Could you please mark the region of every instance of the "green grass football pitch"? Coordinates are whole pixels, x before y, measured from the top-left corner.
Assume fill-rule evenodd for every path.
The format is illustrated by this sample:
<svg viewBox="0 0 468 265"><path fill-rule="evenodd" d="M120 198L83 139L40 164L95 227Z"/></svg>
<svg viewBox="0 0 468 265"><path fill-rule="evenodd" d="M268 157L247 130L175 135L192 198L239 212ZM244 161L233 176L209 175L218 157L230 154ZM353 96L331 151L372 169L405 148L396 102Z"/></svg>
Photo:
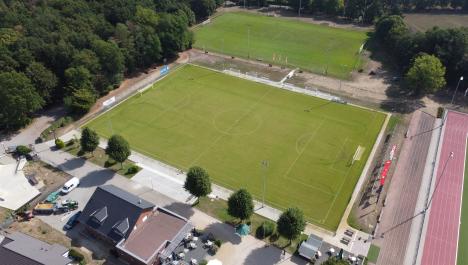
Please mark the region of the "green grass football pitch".
<svg viewBox="0 0 468 265"><path fill-rule="evenodd" d="M344 79L349 77L350 72L358 68L361 63L359 52L361 46L365 41L368 33L361 31L335 28L282 18L270 17L240 12L227 13L215 18L209 23L195 29L195 47L206 50L245 58L258 59L275 64L288 65L321 74L325 74Z"/></svg>
<svg viewBox="0 0 468 265"><path fill-rule="evenodd" d="M174 71L142 94L134 96L86 125L96 130L102 136L108 138L112 132L120 134L130 141L132 149L184 170L195 165L205 168L215 183L234 190L244 186L258 199L262 200L263 178L266 175L266 204L282 209L294 206L301 208L310 222L334 231L340 220L385 118L384 114L357 107L335 103L230 76L217 72L191 65L186 65ZM350 162L359 145L365 148L361 158L350 167ZM269 161L266 169L262 167L262 160Z"/></svg>

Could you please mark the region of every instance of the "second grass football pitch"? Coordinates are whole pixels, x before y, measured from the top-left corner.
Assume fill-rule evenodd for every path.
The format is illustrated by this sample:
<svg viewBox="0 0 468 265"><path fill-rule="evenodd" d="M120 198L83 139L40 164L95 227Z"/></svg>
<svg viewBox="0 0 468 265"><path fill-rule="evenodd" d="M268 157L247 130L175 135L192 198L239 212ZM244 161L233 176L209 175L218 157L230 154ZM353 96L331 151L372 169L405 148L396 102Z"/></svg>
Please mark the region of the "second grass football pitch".
<svg viewBox="0 0 468 265"><path fill-rule="evenodd" d="M252 193L257 200L261 201L264 193L266 204L283 210L289 207L298 207L303 210L308 221L330 230L336 230L353 190L385 119L385 115L379 112L324 100L249 81L192 65L187 65L175 70L141 95L134 96L87 124L102 136L108 138L114 133L120 134L130 142L132 149L183 170L196 165L206 169L215 183L233 190L243 187Z"/></svg>
<svg viewBox="0 0 468 265"><path fill-rule="evenodd" d="M244 58L257 59L275 64L297 67L320 74L330 75L344 79L349 77L352 71L359 68L361 63L360 56L360 49L367 37L368 32L348 29L343 29L308 23L290 19L270 17L242 12L227 13L215 18L210 23L195 28L195 47L206 50Z"/></svg>

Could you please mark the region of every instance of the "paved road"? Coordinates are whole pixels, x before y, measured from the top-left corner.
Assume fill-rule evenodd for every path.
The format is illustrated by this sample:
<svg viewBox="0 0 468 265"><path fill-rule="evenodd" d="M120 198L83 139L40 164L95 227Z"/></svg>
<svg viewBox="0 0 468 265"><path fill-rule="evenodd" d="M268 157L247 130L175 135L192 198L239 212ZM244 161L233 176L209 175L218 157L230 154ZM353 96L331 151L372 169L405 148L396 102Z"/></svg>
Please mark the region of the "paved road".
<svg viewBox="0 0 468 265"><path fill-rule="evenodd" d="M379 244L381 249L377 264L388 265L399 265L403 264L406 251L407 243L411 228L411 217L413 217L423 174L426 164L426 160L431 139L433 126L435 118L423 112L417 111L413 115L409 128L409 135L418 135L405 139L403 148L398 159L396 170L392 178L386 200L386 207L383 209L382 220L376 234L377 238L375 243ZM385 237L379 238L383 232Z"/></svg>
<svg viewBox="0 0 468 265"><path fill-rule="evenodd" d="M38 113L38 116L34 119L32 123L25 128L14 134L8 135L0 136L0 142L7 147L11 145L23 145L34 144L36 140L40 135L40 133L44 130L55 120L65 115L64 108L59 107L46 110ZM4 152L0 149L0 153Z"/></svg>
<svg viewBox="0 0 468 265"><path fill-rule="evenodd" d="M49 142L35 146L40 158L45 162L57 167L71 175L80 178L81 182L80 186L70 193L69 197L80 201L80 209L84 206L97 186L107 184L112 184L124 189L141 197L157 205L165 207L190 219L196 227L212 233L225 242L226 242L214 258L221 260L224 264L229 265L248 264L246 265L297 264L308 264L305 260L286 254L286 256L281 255L282 251L274 247L266 247L265 243L251 236L241 238L235 234L232 227L217 220L196 209L193 208L186 204L178 202L156 191L137 183L106 169L101 168L83 159L74 157L68 153L58 150L54 150L52 143ZM57 216L42 216L41 219L60 231L70 215L59 215ZM207 257L208 260L213 257Z"/></svg>

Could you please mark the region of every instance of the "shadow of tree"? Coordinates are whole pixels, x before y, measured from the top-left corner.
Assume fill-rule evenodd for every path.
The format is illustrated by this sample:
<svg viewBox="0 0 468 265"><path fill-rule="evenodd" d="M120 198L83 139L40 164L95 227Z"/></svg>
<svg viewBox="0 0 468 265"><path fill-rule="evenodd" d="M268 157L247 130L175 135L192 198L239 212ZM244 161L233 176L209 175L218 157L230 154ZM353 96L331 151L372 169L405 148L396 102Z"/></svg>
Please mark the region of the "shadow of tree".
<svg viewBox="0 0 468 265"><path fill-rule="evenodd" d="M287 262L291 262L295 264L302 265L309 264L308 261L296 256L292 256L289 258L285 258L282 254L283 250L276 247L267 245L267 246L260 248L255 249L248 255L243 264L246 265L262 265L281 264Z"/></svg>
<svg viewBox="0 0 468 265"><path fill-rule="evenodd" d="M69 170L73 170L81 167L85 164L86 160L82 158L76 157L75 158L69 159L64 163L58 165L58 168L64 171Z"/></svg>
<svg viewBox="0 0 468 265"><path fill-rule="evenodd" d="M211 233L212 234L218 239L222 240L224 242L229 242L234 245L236 245L240 244L242 239L239 235L235 234L235 230L233 226L223 223L216 222L209 225L204 229L204 233L207 234Z"/></svg>
<svg viewBox="0 0 468 265"><path fill-rule="evenodd" d="M163 207L178 214L188 219L190 219L194 214L194 209L188 204L178 202L174 202L170 204Z"/></svg>
<svg viewBox="0 0 468 265"><path fill-rule="evenodd" d="M96 170L89 173L82 178L80 180L80 185L82 188L87 187L94 187L99 186L104 184L111 179L116 175L113 171L105 169L101 169L103 170Z"/></svg>

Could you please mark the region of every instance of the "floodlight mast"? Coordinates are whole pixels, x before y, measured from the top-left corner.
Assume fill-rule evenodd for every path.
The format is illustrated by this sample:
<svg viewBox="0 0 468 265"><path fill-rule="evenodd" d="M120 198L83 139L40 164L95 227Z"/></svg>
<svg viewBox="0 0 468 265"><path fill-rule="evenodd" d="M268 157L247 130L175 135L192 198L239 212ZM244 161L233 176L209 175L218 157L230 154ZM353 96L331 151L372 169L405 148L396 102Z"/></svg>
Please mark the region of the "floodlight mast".
<svg viewBox="0 0 468 265"><path fill-rule="evenodd" d="M452 97L451 104L453 104L455 98L456 92L457 94L458 88L459 86L461 81L463 81L464 77L462 76L461 76L458 82L455 90ZM466 91L465 94L466 96Z"/></svg>
<svg viewBox="0 0 468 265"><path fill-rule="evenodd" d="M267 169L269 165L269 161L267 160L263 160L261 163L264 169L263 180L263 187L262 204L262 208L265 207L265 200L266 184L266 175Z"/></svg>

